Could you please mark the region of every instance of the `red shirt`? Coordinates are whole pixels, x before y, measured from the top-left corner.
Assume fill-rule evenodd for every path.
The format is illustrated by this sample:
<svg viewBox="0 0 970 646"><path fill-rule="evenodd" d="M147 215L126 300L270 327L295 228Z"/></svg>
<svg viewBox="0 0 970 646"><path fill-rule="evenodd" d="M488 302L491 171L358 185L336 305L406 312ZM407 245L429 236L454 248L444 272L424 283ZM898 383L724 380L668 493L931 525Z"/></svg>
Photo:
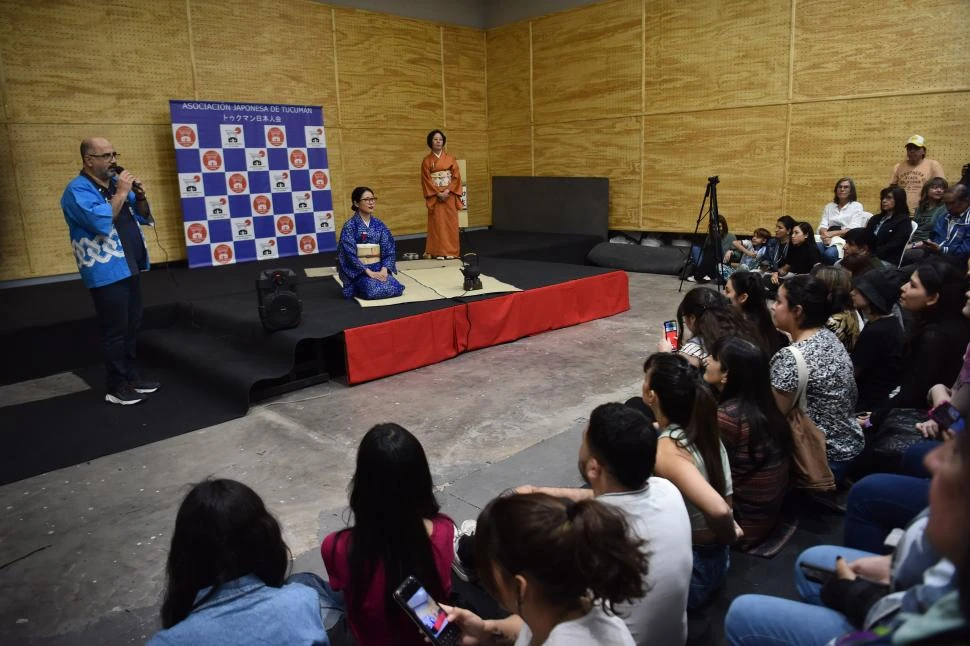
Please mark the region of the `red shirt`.
<svg viewBox="0 0 970 646"><path fill-rule="evenodd" d="M350 627L360 646L381 646L389 644L424 646L424 641L413 621L401 609L397 623L389 624L386 617L384 599L385 577L382 566L378 568L364 594L363 603L359 613L353 611L348 600L347 614ZM350 582L349 563L349 550L352 531L334 532L325 538L320 549L329 577L329 583L334 590L344 590L347 597L358 592L346 590ZM454 522L446 516L440 514L432 520L433 527L430 538L434 559L446 598L451 592L451 565L454 558ZM447 602L447 598L435 601Z"/></svg>

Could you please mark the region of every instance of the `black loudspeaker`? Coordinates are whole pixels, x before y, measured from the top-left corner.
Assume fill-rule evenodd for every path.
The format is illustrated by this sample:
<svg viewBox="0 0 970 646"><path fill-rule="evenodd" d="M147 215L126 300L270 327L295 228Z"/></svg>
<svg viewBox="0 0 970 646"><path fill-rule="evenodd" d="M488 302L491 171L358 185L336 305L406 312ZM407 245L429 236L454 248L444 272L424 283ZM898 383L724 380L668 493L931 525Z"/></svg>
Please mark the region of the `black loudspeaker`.
<svg viewBox="0 0 970 646"><path fill-rule="evenodd" d="M298 278L294 271L284 268L266 270L262 271L256 281L259 316L264 327L269 331L274 331L297 327L301 321L302 309L302 303L297 294L297 286Z"/></svg>

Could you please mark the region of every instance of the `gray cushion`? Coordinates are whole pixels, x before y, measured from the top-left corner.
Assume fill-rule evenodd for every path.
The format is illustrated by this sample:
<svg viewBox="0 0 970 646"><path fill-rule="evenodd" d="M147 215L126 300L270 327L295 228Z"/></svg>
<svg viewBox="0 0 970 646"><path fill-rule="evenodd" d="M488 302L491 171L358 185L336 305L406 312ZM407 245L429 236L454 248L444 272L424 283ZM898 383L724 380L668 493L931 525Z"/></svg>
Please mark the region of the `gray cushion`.
<svg viewBox="0 0 970 646"><path fill-rule="evenodd" d="M604 242L597 245L589 252L587 259L592 265L620 269L635 272L675 275L680 271L689 248L667 247L650 247L637 245L617 244Z"/></svg>

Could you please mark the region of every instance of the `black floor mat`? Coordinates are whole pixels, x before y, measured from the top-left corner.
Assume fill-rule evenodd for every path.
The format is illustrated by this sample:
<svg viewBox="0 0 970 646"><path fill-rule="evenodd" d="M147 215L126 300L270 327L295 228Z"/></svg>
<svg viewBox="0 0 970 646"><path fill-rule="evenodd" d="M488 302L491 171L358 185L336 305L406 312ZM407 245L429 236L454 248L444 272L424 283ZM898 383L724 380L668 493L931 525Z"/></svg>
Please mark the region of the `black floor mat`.
<svg viewBox="0 0 970 646"><path fill-rule="evenodd" d="M211 390L200 387L183 373L178 374L149 365L144 368L144 376L161 381L162 388L143 402L132 406L111 405L104 402L103 370L102 366L90 366L74 372L92 387L85 391L19 405L0 407L0 436L4 449L0 454L0 485L172 437L239 417L246 413L229 398L212 397Z"/></svg>

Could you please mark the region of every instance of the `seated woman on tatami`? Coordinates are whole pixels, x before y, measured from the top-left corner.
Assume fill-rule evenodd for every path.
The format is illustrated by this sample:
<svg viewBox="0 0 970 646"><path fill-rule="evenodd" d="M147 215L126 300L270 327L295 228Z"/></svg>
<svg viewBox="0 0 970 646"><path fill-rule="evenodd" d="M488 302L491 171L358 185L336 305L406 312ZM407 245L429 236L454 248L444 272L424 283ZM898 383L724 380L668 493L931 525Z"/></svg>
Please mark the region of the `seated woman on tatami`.
<svg viewBox="0 0 970 646"><path fill-rule="evenodd" d="M352 206L355 214L343 225L338 246L337 264L339 276L343 285L343 294L345 298L357 297L370 300L400 296L405 288L393 276L396 271L396 248L394 239L390 231L382 221L373 216L377 200L371 188L360 186L352 191Z"/></svg>

